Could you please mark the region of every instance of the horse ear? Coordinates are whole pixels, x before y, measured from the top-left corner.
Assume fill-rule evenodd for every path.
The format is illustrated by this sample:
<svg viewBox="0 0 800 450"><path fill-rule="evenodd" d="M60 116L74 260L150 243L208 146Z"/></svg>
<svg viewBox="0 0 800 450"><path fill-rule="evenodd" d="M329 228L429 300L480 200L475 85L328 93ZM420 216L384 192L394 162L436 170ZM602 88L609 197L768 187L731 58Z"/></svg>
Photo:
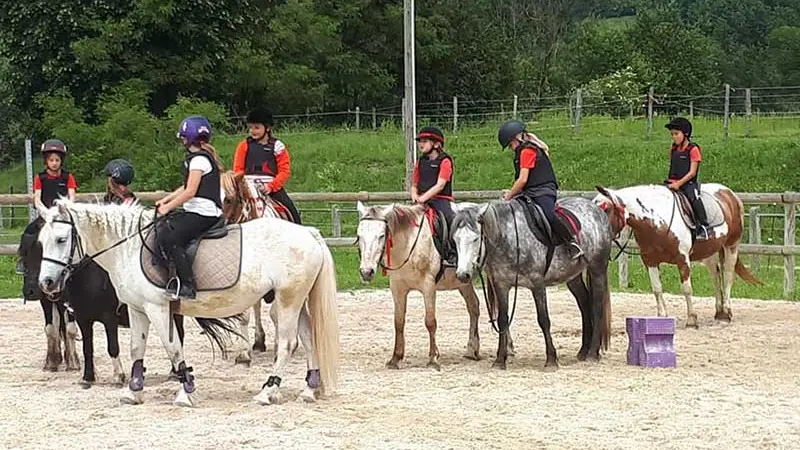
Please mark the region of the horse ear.
<svg viewBox="0 0 800 450"><path fill-rule="evenodd" d="M236 172L238 173L234 173L234 179L236 182L240 182L243 178L244 176L244 172Z"/></svg>
<svg viewBox="0 0 800 450"><path fill-rule="evenodd" d="M595 186L598 192L607 198L613 203L616 203L613 195L609 190L604 187L600 185Z"/></svg>
<svg viewBox="0 0 800 450"><path fill-rule="evenodd" d="M359 213L360 216L364 216L366 213L366 207L360 200L358 201L357 202L357 209Z"/></svg>
<svg viewBox="0 0 800 450"><path fill-rule="evenodd" d="M65 199L60 199L55 202L57 206L58 210L59 215L67 215L68 213L67 204L67 200Z"/></svg>
<svg viewBox="0 0 800 450"><path fill-rule="evenodd" d="M487 212L490 205L487 203L482 205L481 205L478 210L478 214L480 218L481 217Z"/></svg>

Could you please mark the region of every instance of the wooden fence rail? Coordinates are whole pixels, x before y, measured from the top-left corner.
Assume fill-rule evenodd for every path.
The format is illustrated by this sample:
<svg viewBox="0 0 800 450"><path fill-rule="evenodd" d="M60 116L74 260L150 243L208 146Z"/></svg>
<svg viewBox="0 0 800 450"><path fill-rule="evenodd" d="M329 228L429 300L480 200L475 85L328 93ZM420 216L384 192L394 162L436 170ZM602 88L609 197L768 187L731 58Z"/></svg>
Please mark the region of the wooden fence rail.
<svg viewBox="0 0 800 450"><path fill-rule="evenodd" d="M782 256L784 260L784 299L794 299L796 282L795 267L795 256L800 255L800 246L795 245L797 204L800 203L800 192L785 192L783 193L736 193L743 203L760 205L773 204L782 204L784 208L784 228L783 245L761 245L761 224L758 207L752 208L748 216L750 229L749 244L741 244L740 254L754 255L753 264L759 264L758 255L771 255ZM290 194L296 202L384 202L405 201L409 198L407 192L311 192ZM334 229L334 237L325 239L330 247L348 247L354 245L355 237L341 237L341 229L340 212L338 208L332 211L332 221ZM498 199L503 192L499 190L485 190L483 191L455 191L455 197L462 201ZM26 205L32 203L32 196L28 194L0 194L0 205ZM619 283L621 287L628 287L628 254L622 254L618 259ZM136 193L139 199L146 202L152 202L168 194L163 191ZM587 198L593 198L598 194L594 191L561 191L560 196L577 196ZM103 197L104 193L82 193L78 195L78 201L98 201ZM16 254L17 245L0 245L0 254ZM638 248L632 240L627 248L634 251Z"/></svg>

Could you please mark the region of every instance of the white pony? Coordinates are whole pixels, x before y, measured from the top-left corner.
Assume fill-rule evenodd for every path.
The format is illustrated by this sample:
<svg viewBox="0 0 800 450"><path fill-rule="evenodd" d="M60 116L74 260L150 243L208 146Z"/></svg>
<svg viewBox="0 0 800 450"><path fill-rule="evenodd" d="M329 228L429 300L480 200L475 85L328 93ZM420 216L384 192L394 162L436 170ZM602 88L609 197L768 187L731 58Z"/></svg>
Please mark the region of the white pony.
<svg viewBox="0 0 800 450"><path fill-rule="evenodd" d="M120 396L123 403L138 404L143 402L144 369L143 362L149 325L153 323L182 384L173 404L180 406L193 406L194 380L185 364L180 341L170 338L171 312L193 317L224 318L240 314L271 292L275 297L273 308L278 319L278 354L271 373L254 400L262 405L281 402L279 387L298 334L307 354L307 385L298 399L313 402L318 392L325 393L335 388L339 366L339 338L335 270L331 254L318 231L280 219L264 218L229 227L241 227L240 241L225 245L240 245L240 274L236 283L226 289L198 292L196 300L182 300L172 305L162 289L150 283L141 266L142 230L152 223L153 212L138 205L106 205L75 203L60 198L52 208L40 211L46 222L39 236L44 256L38 281L44 293L60 292L74 265L73 260L76 249L85 252L107 271L121 301L128 305L131 322L131 355L133 362L131 380Z"/></svg>

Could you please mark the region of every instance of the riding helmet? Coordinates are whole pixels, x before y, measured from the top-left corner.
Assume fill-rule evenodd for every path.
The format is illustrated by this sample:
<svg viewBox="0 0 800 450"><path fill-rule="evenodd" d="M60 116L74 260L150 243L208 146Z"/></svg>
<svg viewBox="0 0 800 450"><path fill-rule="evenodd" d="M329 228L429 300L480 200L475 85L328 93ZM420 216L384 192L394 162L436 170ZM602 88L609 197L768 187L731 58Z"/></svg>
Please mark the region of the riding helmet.
<svg viewBox="0 0 800 450"><path fill-rule="evenodd" d="M687 119L683 117L674 117L669 123L665 125L665 128L672 130L678 130L684 133L686 139L689 139L692 133L692 126L691 122Z"/></svg>
<svg viewBox="0 0 800 450"><path fill-rule="evenodd" d="M505 149L518 134L526 131L526 125L522 122L518 120L510 120L503 123L500 128L498 134L498 141L502 149Z"/></svg>
<svg viewBox="0 0 800 450"><path fill-rule="evenodd" d="M443 146L444 146L445 141L443 133L438 127L429 126L421 129L414 140L418 141L424 139L429 139L438 142Z"/></svg>
<svg viewBox="0 0 800 450"><path fill-rule="evenodd" d="M127 186L133 181L135 173L134 172L134 168L130 162L124 159L115 159L108 162L105 168L106 174L113 179L115 183Z"/></svg>

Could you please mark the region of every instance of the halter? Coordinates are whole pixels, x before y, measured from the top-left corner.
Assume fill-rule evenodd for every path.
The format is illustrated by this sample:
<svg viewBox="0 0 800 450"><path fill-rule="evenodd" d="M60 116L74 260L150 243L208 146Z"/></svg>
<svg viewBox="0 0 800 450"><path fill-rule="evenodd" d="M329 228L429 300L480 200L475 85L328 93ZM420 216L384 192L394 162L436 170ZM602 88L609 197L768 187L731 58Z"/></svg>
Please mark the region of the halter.
<svg viewBox="0 0 800 450"><path fill-rule="evenodd" d="M400 266L392 268L383 263L382 261L387 254L388 243L391 243L391 237L388 222L385 218L371 217L363 217L358 220L360 221L379 221L385 223L385 232L386 240L383 246L383 248L377 264L385 271L392 271L401 269L408 262L416 247L423 227L423 223L419 223L419 229L411 248L406 258ZM359 238L357 237L354 243L356 244L359 242ZM360 247L358 249L359 253L359 257L361 256Z"/></svg>

